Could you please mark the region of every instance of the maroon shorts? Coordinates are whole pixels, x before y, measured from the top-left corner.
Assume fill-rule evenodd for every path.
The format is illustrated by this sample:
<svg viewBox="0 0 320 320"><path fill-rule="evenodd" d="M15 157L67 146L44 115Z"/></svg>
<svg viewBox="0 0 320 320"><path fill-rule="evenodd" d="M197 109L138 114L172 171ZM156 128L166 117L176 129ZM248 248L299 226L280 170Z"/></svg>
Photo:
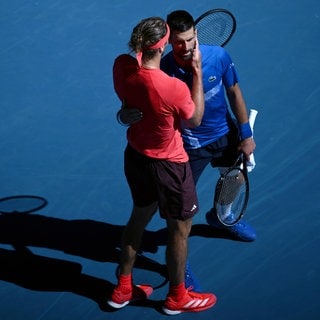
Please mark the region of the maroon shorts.
<svg viewBox="0 0 320 320"><path fill-rule="evenodd" d="M157 201L159 206L159 211L162 218L169 217L184 220L193 217L198 211L198 201L193 178L189 162L183 163L176 163L147 157L139 153L128 145L125 151L125 159L124 163L125 169L125 173L131 192L134 204L139 207L145 207Z"/></svg>

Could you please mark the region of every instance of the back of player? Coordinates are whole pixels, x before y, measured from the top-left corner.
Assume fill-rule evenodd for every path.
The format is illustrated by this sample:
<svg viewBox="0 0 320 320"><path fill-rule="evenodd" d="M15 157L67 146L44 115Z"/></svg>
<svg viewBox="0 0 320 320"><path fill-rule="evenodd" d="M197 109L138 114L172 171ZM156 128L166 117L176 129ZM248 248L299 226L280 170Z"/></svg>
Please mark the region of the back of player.
<svg viewBox="0 0 320 320"><path fill-rule="evenodd" d="M194 112L195 107L188 87L182 82L175 78L170 77L159 69L150 69L143 67L139 67L137 60L129 55L121 55L116 60L114 66L114 83L115 89L120 99L125 102L126 106L130 108L140 107L139 108L143 114L141 121L131 125L127 132L128 142L135 150L151 158L164 159L174 162L186 162L188 158L183 146L181 135L181 120L191 118Z"/></svg>

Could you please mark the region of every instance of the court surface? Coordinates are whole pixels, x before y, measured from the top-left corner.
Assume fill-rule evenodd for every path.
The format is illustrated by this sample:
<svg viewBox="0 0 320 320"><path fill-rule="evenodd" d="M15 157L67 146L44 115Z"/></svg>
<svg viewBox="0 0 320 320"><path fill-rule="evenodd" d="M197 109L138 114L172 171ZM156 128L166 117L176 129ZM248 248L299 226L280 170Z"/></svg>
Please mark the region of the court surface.
<svg viewBox="0 0 320 320"><path fill-rule="evenodd" d="M119 239L131 209L131 199L122 168L125 143L125 128L117 124L115 116L120 104L113 90L111 69L114 58L127 50L127 44L132 28L140 19L155 15L165 16L171 10L186 9L196 17L209 9L222 7L232 11L238 22L236 33L226 48L235 62L240 75L240 82L248 107L258 109L255 131L257 167L250 175L252 189L246 220L256 228L258 236L256 242L246 243L230 239L226 234L213 232L205 223L205 212L210 208L217 172L208 168L198 184L201 211L195 218L190 241L189 260L205 291L212 291L218 296L216 307L202 313L176 316L183 319L250 320L314 320L320 318L320 265L319 250L320 242L319 169L320 33L320 3L314 0L214 1L123 1L45 0L39 1L5 0L0 3L0 71L1 75L0 142L0 198L15 197L0 202L0 222L0 320L44 320L161 319L167 317L159 311L168 287L164 274L165 224L158 216L150 223L134 275L136 282L148 282L157 287L149 300L132 304L115 313L106 308L105 300L116 281L115 275L119 253Z"/></svg>

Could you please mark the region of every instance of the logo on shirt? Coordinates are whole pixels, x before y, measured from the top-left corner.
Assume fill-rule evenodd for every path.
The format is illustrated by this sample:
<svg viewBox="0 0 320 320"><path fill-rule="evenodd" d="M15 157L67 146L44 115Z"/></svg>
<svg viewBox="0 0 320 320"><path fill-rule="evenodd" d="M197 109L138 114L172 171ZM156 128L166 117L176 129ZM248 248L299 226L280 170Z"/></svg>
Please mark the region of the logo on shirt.
<svg viewBox="0 0 320 320"><path fill-rule="evenodd" d="M216 80L216 76L210 76L208 79L209 82L212 82Z"/></svg>

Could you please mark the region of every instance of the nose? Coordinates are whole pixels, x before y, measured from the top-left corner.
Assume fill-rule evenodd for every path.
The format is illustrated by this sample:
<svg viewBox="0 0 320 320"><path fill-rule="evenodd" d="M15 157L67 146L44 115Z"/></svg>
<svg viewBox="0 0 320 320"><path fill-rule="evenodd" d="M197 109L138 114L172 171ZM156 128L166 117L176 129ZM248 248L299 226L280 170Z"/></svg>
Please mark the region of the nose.
<svg viewBox="0 0 320 320"><path fill-rule="evenodd" d="M191 48L192 50L192 48L189 42L188 41L184 41L182 44L182 46L185 51L189 51Z"/></svg>

